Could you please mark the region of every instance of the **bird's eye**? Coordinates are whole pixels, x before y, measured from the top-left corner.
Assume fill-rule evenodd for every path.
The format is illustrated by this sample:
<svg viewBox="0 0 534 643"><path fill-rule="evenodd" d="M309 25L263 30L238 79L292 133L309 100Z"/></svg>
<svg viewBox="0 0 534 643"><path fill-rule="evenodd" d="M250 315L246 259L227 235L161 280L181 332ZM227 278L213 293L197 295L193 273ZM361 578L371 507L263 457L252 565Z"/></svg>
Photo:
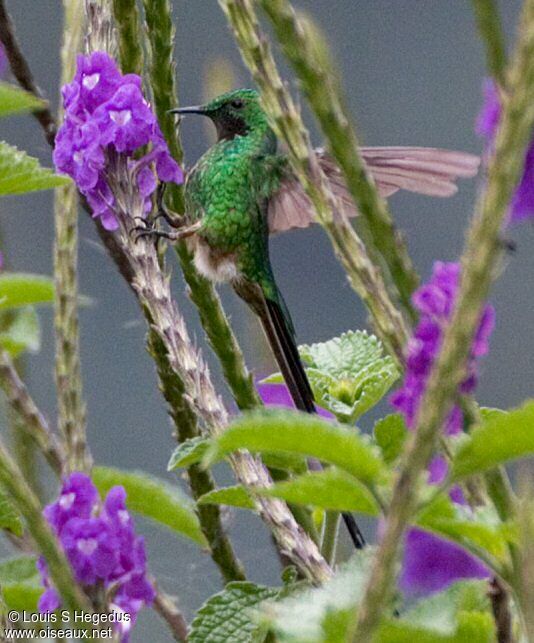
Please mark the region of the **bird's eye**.
<svg viewBox="0 0 534 643"><path fill-rule="evenodd" d="M231 106L236 109L241 109L244 105L244 104L243 100L239 99L236 99L231 102Z"/></svg>

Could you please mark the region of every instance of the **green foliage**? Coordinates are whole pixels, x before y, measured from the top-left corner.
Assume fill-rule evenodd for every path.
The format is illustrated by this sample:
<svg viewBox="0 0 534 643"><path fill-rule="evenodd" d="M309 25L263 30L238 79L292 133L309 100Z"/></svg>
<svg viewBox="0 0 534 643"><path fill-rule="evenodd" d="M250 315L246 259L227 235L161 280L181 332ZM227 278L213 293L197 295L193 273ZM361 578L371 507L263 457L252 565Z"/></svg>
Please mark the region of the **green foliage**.
<svg viewBox="0 0 534 643"><path fill-rule="evenodd" d="M0 82L0 117L20 112L31 111L43 107L45 103L29 93L17 87L4 82Z"/></svg>
<svg viewBox="0 0 534 643"><path fill-rule="evenodd" d="M356 553L349 562L341 566L333 578L319 588L308 588L294 595L274 603L268 603L260 608L261 621L275 633L277 641L295 643L319 643L344 642L350 639L347 634L347 628L352 624L356 614L355 607L362 597L370 567L373 551L369 546L366 550Z"/></svg>
<svg viewBox="0 0 534 643"><path fill-rule="evenodd" d="M392 358L383 354L383 347L378 339L364 331L350 331L326 342L300 346L299 350L305 366L317 403L330 411L342 422L353 423L363 414L379 402L399 376L398 370ZM275 375L265 380L271 382L282 381L280 375Z"/></svg>
<svg viewBox="0 0 534 643"><path fill-rule="evenodd" d="M31 274L3 272L0 276L0 309L8 309L31 305L49 303L53 302L54 294L54 287L53 280L46 276Z"/></svg>
<svg viewBox="0 0 534 643"><path fill-rule="evenodd" d="M474 429L469 438L461 445L455 456L451 473L451 480L459 480L484 471L513 460L534 454L534 401L529 401L519 408L505 414L499 413L493 413L478 427Z"/></svg>
<svg viewBox="0 0 534 643"><path fill-rule="evenodd" d="M261 622L273 632L280 643L344 643L350 640L357 615L357 611L368 577L372 560L372 551L369 549L354 555L350 561L341 567L333 578L320 588L307 588L294 595L275 602L267 602L260 608ZM489 643L494 641L494 627L487 595L487 584L483 581L462 581L451 586L442 592L420 601L395 617L385 615L374 639L378 643L412 643L415 639L419 643Z"/></svg>
<svg viewBox="0 0 534 643"><path fill-rule="evenodd" d="M463 581L454 584L442 592L422 600L395 619L388 620L382 624L377 637L378 643L413 643L415 638L420 643L493 643L495 639L494 625L487 596L487 584L482 581Z"/></svg>
<svg viewBox="0 0 534 643"><path fill-rule="evenodd" d="M491 507L478 507L472 510L452 502L448 495L444 494L437 497L418 514L416 521L418 525L456 542L470 550L476 552L480 550L499 560L506 560L509 541L514 539L514 532L510 525L501 522Z"/></svg>
<svg viewBox="0 0 534 643"><path fill-rule="evenodd" d="M8 609L20 611L24 610L31 611L35 611L37 606L37 602L43 590L37 570L36 565L36 561L35 557L23 556L16 558L10 559L0 562L0 585L5 602Z"/></svg>
<svg viewBox="0 0 534 643"><path fill-rule="evenodd" d="M68 177L56 175L51 170L41 167L37 159L31 157L24 152L0 140L0 196L11 194L20 194L33 191L48 189L67 184L71 181Z"/></svg>
<svg viewBox="0 0 534 643"><path fill-rule="evenodd" d="M34 353L39 351L41 342L41 336L39 323L37 315L33 307L28 307L21 309L5 320L4 327L0 334L0 347L8 351L12 357L16 357L21 353L27 351Z"/></svg>
<svg viewBox="0 0 534 643"><path fill-rule="evenodd" d="M245 413L240 416L215 440L206 455L205 461L209 463L221 456L242 448L255 452L286 452L314 457L338 466L365 483L371 484L380 480L385 472L385 467L376 449L365 436L361 435L355 430L328 422L317 416L287 410L273 409Z"/></svg>
<svg viewBox="0 0 534 643"><path fill-rule="evenodd" d="M343 511L355 511L372 515L378 515L379 509L373 497L367 489L350 475L336 468L330 468L324 471L315 473L307 473L288 481L280 482L268 489L259 490L259 494L280 498L294 504L315 506L328 510Z"/></svg>
<svg viewBox="0 0 534 643"><path fill-rule="evenodd" d="M16 510L11 501L4 493L1 489L0 491L0 528L8 530L17 536L22 536L23 530L22 522L19 514Z"/></svg>
<svg viewBox="0 0 534 643"><path fill-rule="evenodd" d="M384 461L388 464L395 462L402 452L408 433L404 417L400 414L397 413L386 416L375 423L373 432L375 440L380 448Z"/></svg>
<svg viewBox="0 0 534 643"><path fill-rule="evenodd" d="M256 507L254 502L245 488L241 485L232 486L213 490L205 494L198 499L197 503L201 505L210 504L216 504L232 506L240 508L255 510Z"/></svg>
<svg viewBox="0 0 534 643"><path fill-rule="evenodd" d="M181 468L185 468L197 463L201 462L208 448L210 443L208 439L201 436L196 436L183 442L174 450L168 463L167 470L170 471Z"/></svg>
<svg viewBox="0 0 534 643"><path fill-rule="evenodd" d="M180 535L185 536L202 546L206 546L206 541L201 531L192 501L177 489L162 481L143 473L122 471L117 469L106 467L95 467L92 474L93 480L102 495L106 494L114 485L123 485L127 493L127 505L129 509L141 515L169 528Z"/></svg>
<svg viewBox="0 0 534 643"><path fill-rule="evenodd" d="M220 643L228 641L235 643L253 643L257 638L259 627L252 618L253 610L266 600L275 598L278 594L279 589L261 586L248 582L233 582L226 585L223 591L209 598L198 611L191 625L188 641L192 643Z"/></svg>

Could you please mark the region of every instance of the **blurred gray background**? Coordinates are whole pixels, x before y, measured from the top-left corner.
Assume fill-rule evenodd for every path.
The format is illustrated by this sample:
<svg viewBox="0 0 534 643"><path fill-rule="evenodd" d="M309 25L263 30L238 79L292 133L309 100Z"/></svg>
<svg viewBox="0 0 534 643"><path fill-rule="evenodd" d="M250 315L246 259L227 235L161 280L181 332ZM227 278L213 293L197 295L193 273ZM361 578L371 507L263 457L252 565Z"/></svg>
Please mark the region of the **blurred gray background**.
<svg viewBox="0 0 534 643"><path fill-rule="evenodd" d="M485 68L469 2L459 0L310 0L294 3L311 14L324 29L339 62L350 107L355 115L361 139L367 144L404 144L440 146L479 153L482 145L473 132L473 122L481 101L481 84ZM81 311L81 342L89 438L96 463L141 469L163 476L173 443L170 426L157 388L154 368L144 349L145 330L134 301L109 259L99 248L94 223L82 212L80 216L80 291L95 303ZM272 257L277 277L294 317L301 343L325 340L348 329L366 328L366 312L346 281L320 228L277 237L272 243ZM479 390L480 403L504 408L516 405L533 393L533 302L530 285L534 277L533 230L528 224L511 232L518 245L492 295L498 317L490 355L484 362ZM182 104L197 104L205 95L206 79L218 59L225 59L234 67L236 86L251 85L216 0L174 1L177 36L176 58ZM397 224L406 231L411 254L423 278L428 277L433 261L457 259L478 186L475 180L461 183L459 195L445 201L398 193L390 202ZM3 249L10 269L47 274L52 272L53 213L51 193L3 199L0 204ZM187 542L138 520L140 530L147 535L150 566L167 591L177 594L188 618L207 596L220 588L218 575L209 558ZM9 0L9 5L23 46L41 88L56 106L59 74L58 53L61 37L61 4L59 0ZM249 516L234 513L227 518L239 553L253 581L276 584L280 573L263 526ZM28 378L33 395L50 417L54 418L53 341L50 310L42 310L43 346L41 353L28 359ZM263 373L271 366L255 324L230 291L220 289L237 334L242 340L250 367ZM0 120L0 137L51 164L51 155L37 124L29 115ZM211 140L201 119L187 119L182 130L188 162L196 160ZM170 636L153 614L142 617L133 641L170 641ZM199 343L205 345L195 312L185 296L182 282L176 270L175 293ZM514 35L520 0L501 0L500 6L509 43ZM222 384L216 364L206 349L217 383ZM317 144L322 141L308 118ZM373 424L363 419L364 429ZM221 480L229 479L223 470Z"/></svg>

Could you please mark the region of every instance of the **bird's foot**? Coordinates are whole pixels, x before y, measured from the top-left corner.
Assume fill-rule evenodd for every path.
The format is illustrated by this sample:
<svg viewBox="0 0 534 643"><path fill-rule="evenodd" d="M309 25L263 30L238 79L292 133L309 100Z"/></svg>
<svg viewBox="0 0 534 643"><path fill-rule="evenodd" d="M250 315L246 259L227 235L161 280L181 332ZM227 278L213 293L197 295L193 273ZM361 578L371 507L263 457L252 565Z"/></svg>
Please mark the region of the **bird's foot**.
<svg viewBox="0 0 534 643"><path fill-rule="evenodd" d="M164 196L166 189L166 183L160 183L157 188L156 199L157 213L153 219L155 221L160 218L164 219L170 227L177 229L183 226L183 217L173 212L172 214L167 208L164 203Z"/></svg>
<svg viewBox="0 0 534 643"><path fill-rule="evenodd" d="M157 241L160 239L164 239L175 242L193 235L201 228L201 222L198 222L189 226L184 226L178 230L174 231L157 230L152 227L141 226L137 226L131 230L131 233L135 235L135 242L138 242L142 238L151 238Z"/></svg>

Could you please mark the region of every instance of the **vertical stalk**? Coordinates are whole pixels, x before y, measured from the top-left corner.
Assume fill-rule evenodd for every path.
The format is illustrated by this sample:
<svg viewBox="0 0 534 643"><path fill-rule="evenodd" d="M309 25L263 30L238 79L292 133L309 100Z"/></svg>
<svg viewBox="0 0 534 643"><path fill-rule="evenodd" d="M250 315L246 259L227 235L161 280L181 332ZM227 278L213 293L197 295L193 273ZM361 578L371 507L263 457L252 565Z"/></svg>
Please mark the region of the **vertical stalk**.
<svg viewBox="0 0 534 643"><path fill-rule="evenodd" d="M142 77L143 71L143 50L140 37L140 32L139 28L140 22L140 18L136 0L112 0L113 8L113 13L118 30L118 46L120 66L123 73L135 73Z"/></svg>
<svg viewBox="0 0 534 643"><path fill-rule="evenodd" d="M221 365L223 373L238 407L243 410L261 405L261 401L254 386L251 375L246 366L242 352L222 307L219 297L211 283L197 272L191 255L184 242L180 242L175 247L189 291L190 298L197 308L210 345L217 356ZM149 46L151 54L150 78L154 95L155 108L159 123L172 155L180 164L183 160L183 151L174 116L168 113L169 109L179 105L174 62L172 58L175 32L172 21L170 0L143 0ZM168 201L171 209L178 213L184 213L183 187L172 184L168 186Z"/></svg>
<svg viewBox="0 0 534 643"><path fill-rule="evenodd" d="M335 565L336 556L338 531L340 520L340 513L335 511L325 511L321 547L321 552L329 564L333 566Z"/></svg>
<svg viewBox="0 0 534 643"><path fill-rule="evenodd" d="M67 459L66 463L68 471L79 470L88 470L90 466L90 457L87 451L86 436L86 411L83 399L81 375L78 318L78 290L77 267L78 241L77 226L78 196L74 184L55 189L55 233L54 256L56 356L55 369L58 404L58 423L65 443ZM64 0L64 30L61 54L63 83L70 81L73 75L75 53L81 49L83 26L83 7L78 0Z"/></svg>
<svg viewBox="0 0 534 643"><path fill-rule="evenodd" d="M510 97L504 106L493 157L490 161L487 186L478 199L462 259L462 273L458 297L450 325L445 330L441 351L430 377L427 389L421 404L414 434L405 452L387 516L384 533L372 568L371 575L358 614L358 621L353 641L371 641L394 587L394 569L401 545L403 533L416 508L418 480L429 461L444 420L451 407L458 387L465 375L466 362L484 303L495 274L495 268L501 253L500 233L514 187L518 182L526 149L531 136L534 119L534 0L526 0L523 9L517 48L510 70Z"/></svg>
<svg viewBox="0 0 534 643"><path fill-rule="evenodd" d="M504 88L506 80L505 76L506 58L505 41L496 0L472 0L473 9L477 23L479 34L485 48L487 66L491 74L500 86Z"/></svg>

